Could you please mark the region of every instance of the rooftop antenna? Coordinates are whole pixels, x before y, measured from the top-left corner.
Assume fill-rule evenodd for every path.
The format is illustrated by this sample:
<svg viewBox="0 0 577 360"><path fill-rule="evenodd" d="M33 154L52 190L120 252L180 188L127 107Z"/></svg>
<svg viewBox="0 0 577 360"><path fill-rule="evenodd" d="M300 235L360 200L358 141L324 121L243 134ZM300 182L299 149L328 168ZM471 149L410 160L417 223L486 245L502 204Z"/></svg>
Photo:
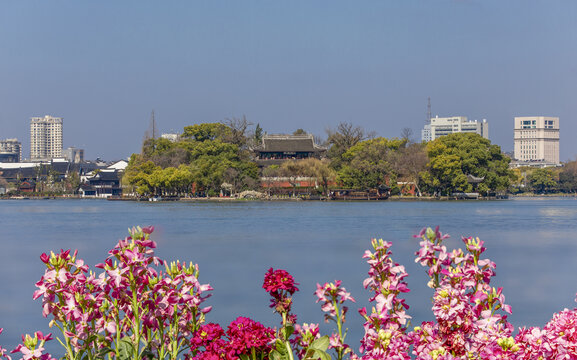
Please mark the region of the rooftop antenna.
<svg viewBox="0 0 577 360"><path fill-rule="evenodd" d="M155 116L154 111L153 109L151 114L152 132L152 139L154 140L156 137L155 120Z"/></svg>
<svg viewBox="0 0 577 360"><path fill-rule="evenodd" d="M427 114L427 118L426 122L429 123L431 122L432 115L431 114L431 101L430 97L428 97Z"/></svg>

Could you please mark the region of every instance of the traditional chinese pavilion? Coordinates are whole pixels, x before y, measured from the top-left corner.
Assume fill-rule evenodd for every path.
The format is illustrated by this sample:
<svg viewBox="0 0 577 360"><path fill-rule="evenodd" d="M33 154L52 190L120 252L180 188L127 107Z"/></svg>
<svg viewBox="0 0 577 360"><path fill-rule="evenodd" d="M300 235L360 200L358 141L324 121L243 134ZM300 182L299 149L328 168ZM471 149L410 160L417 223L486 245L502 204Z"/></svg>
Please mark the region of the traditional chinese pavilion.
<svg viewBox="0 0 577 360"><path fill-rule="evenodd" d="M261 166L279 164L286 160L314 158L323 158L327 150L326 148L315 144L313 135L309 134L301 135L267 135L263 136L261 144L252 149L254 153L257 164Z"/></svg>

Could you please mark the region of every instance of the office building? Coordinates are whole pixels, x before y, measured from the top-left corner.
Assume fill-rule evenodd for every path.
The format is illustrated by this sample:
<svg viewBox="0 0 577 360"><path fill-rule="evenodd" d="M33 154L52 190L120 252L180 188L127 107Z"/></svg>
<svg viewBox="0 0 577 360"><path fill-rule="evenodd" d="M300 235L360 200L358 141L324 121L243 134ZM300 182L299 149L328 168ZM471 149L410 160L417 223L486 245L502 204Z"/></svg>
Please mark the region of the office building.
<svg viewBox="0 0 577 360"><path fill-rule="evenodd" d="M540 163L555 165L559 164L559 140L560 136L559 117L533 116L527 117L514 117L514 159L521 162Z"/></svg>
<svg viewBox="0 0 577 360"><path fill-rule="evenodd" d="M62 157L63 141L63 119L58 117L54 117L47 115L43 117L32 117L30 126L31 146L31 160L48 160L55 158Z"/></svg>
<svg viewBox="0 0 577 360"><path fill-rule="evenodd" d="M422 141L431 141L436 139L436 138L454 133L476 133L487 139L489 138L489 127L488 123L484 118L481 122L476 120L470 121L464 116L442 117L436 116L436 117L430 119L429 124L425 125L422 131Z"/></svg>
<svg viewBox="0 0 577 360"><path fill-rule="evenodd" d="M5 162L16 163L22 161L22 148L21 143L15 138L12 139L0 140L0 162Z"/></svg>

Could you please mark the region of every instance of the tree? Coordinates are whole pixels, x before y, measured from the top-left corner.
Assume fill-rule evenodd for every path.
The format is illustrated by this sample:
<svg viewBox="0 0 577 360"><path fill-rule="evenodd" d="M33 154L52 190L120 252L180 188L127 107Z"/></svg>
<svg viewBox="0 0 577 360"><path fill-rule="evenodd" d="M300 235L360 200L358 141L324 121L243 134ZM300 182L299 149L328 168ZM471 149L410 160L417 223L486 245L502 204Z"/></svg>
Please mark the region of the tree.
<svg viewBox="0 0 577 360"><path fill-rule="evenodd" d="M548 168L540 168L534 170L528 177L527 179L531 188L532 188L535 193L546 193L551 191L558 185L554 178L554 175L552 170Z"/></svg>
<svg viewBox="0 0 577 360"><path fill-rule="evenodd" d="M257 123L254 133L254 141L256 144L260 144L262 142L263 134L263 129L261 128L259 123Z"/></svg>
<svg viewBox="0 0 577 360"><path fill-rule="evenodd" d="M285 161L280 165L279 172L281 176L287 178L288 182L293 186L293 193L295 192L297 183L297 179L303 175L303 168L299 161L293 160L291 161Z"/></svg>
<svg viewBox="0 0 577 360"><path fill-rule="evenodd" d="M188 139L193 139L199 142L210 140L211 141L219 139L222 140L227 137L231 137L231 129L227 125L220 123L202 123L184 127L184 131L181 137Z"/></svg>
<svg viewBox="0 0 577 360"><path fill-rule="evenodd" d="M572 193L577 192L577 161L570 161L565 164L563 168L559 173L559 186L561 190L565 192Z"/></svg>
<svg viewBox="0 0 577 360"><path fill-rule="evenodd" d="M440 137L427 144L427 152L429 159L427 167L427 172L423 174L423 180L430 190L440 194L450 194L454 192L469 192L474 190L473 185L467 181L467 175L485 179L477 187L477 191L485 194L490 191L505 191L509 186L513 175L508 166L510 159L502 154L500 147L496 145L492 145L490 141L476 134L470 133L456 133Z"/></svg>
<svg viewBox="0 0 577 360"><path fill-rule="evenodd" d="M421 192L419 184L420 183L421 173L426 170L426 166L428 162L428 159L426 151L426 145L421 143L411 143L409 142L392 154L392 164L393 170L397 173L399 180L401 180L414 183L417 191L417 195L420 196ZM405 141L409 140L406 138L401 138Z"/></svg>
<svg viewBox="0 0 577 360"><path fill-rule="evenodd" d="M342 122L337 126L337 130L327 129L327 142L329 145L327 156L331 161L331 166L338 171L342 165L342 155L353 146L366 139L374 137L374 133L366 133L364 129L359 126L354 126L352 123Z"/></svg>
<svg viewBox="0 0 577 360"><path fill-rule="evenodd" d="M388 139L380 137L358 143L347 150L342 156L343 164L338 172L338 180L346 187L360 189L372 189L388 182L390 187L396 187L396 181L397 175L393 170L391 162L394 153L405 144L404 140L394 139Z"/></svg>
<svg viewBox="0 0 577 360"><path fill-rule="evenodd" d="M307 133L304 129L300 128L296 130L293 133L293 135L306 135Z"/></svg>
<svg viewBox="0 0 577 360"><path fill-rule="evenodd" d="M144 160L143 156L139 154L133 154L125 171L123 178L123 183L131 186L128 192L135 192L141 195L154 195L153 188L151 181L150 176L158 167L151 161Z"/></svg>
<svg viewBox="0 0 577 360"><path fill-rule="evenodd" d="M225 125L231 130L226 133L226 137L224 141L237 145L240 149L244 149L246 147L248 140L247 135L247 131L248 127L252 125L246 118L243 114L242 118L228 118L222 123Z"/></svg>
<svg viewBox="0 0 577 360"><path fill-rule="evenodd" d="M408 127L404 127L401 131L401 139L403 139L408 143L412 143L413 130L412 129Z"/></svg>
<svg viewBox="0 0 577 360"><path fill-rule="evenodd" d="M328 195L329 189L329 185L336 180L336 172L329 166L330 164L327 159L322 160L314 158L309 158L301 161L304 171L308 176L316 178L317 182L322 187L322 191L324 195Z"/></svg>
<svg viewBox="0 0 577 360"><path fill-rule="evenodd" d="M304 177L316 179L316 183L320 185L324 194L328 194L329 185L335 181L336 177L336 172L331 168L330 168L328 160L322 160L314 158L306 158L308 159L288 161L281 165L281 172L285 177L289 178L289 182L294 186L296 185L296 179L299 177Z"/></svg>

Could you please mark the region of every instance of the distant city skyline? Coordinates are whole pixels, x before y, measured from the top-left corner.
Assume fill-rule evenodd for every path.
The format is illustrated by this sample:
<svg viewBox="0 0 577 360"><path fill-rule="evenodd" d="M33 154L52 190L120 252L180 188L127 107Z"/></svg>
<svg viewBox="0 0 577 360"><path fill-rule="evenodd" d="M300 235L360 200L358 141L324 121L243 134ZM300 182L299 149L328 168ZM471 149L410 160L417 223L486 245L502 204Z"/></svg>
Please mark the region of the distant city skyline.
<svg viewBox="0 0 577 360"><path fill-rule="evenodd" d="M178 0L167 4L150 1L55 2L6 0L0 3L0 80L0 138L18 138L28 159L29 139L27 135L30 117L52 114L67 119L63 148L74 147L85 149L85 159L117 160L139 151L153 109L159 132L182 131L183 126L243 116L269 133L290 133L299 128L326 139L325 130L347 121L386 138L400 136L403 128L410 127L417 142L427 115L427 98L431 98L432 116L464 115L473 120L487 119L491 126L490 140L507 152L513 152L513 118L528 116L549 116L561 118L560 161L573 160L577 154L577 142L569 139L577 130L577 106L572 97L577 91L577 27L574 22L577 2L566 0L551 2L532 0L451 0L402 2L369 0L360 4L337 0L280 2L201 2Z"/></svg>

